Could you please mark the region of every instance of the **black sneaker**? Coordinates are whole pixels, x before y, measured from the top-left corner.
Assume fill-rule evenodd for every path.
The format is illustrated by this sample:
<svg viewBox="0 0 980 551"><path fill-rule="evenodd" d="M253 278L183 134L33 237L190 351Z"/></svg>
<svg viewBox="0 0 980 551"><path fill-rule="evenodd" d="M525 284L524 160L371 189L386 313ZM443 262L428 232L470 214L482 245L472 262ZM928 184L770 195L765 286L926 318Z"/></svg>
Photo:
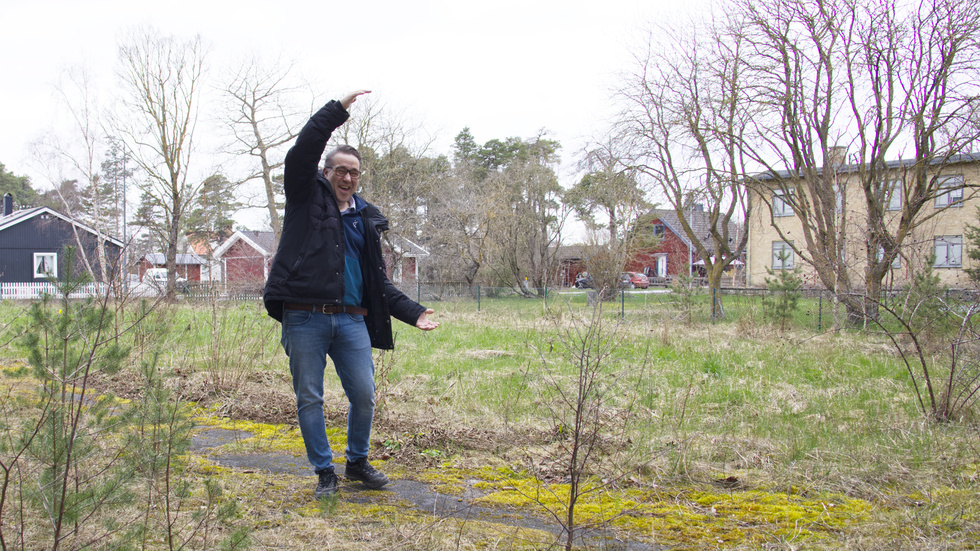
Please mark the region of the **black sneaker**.
<svg viewBox="0 0 980 551"><path fill-rule="evenodd" d="M347 463L345 471L345 476L348 480L361 482L370 489L378 489L389 483L389 479L383 474L378 471L364 458L356 461Z"/></svg>
<svg viewBox="0 0 980 551"><path fill-rule="evenodd" d="M319 480L314 492L314 497L317 499L334 495L338 489L338 479L335 473L332 471L322 471L318 472Z"/></svg>

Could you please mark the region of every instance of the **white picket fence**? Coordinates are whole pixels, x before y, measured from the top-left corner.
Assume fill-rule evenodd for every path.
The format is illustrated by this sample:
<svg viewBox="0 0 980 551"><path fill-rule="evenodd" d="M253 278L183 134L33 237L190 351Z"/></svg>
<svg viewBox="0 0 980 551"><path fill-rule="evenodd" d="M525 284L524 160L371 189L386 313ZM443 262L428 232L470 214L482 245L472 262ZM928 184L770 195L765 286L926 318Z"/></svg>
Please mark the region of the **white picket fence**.
<svg viewBox="0 0 980 551"><path fill-rule="evenodd" d="M44 294L56 296L58 293L54 285L48 282L20 283L10 283L0 282L0 300L35 300L40 298ZM104 295L107 289L106 285L102 283L88 283L69 295L69 298L85 298L101 294Z"/></svg>

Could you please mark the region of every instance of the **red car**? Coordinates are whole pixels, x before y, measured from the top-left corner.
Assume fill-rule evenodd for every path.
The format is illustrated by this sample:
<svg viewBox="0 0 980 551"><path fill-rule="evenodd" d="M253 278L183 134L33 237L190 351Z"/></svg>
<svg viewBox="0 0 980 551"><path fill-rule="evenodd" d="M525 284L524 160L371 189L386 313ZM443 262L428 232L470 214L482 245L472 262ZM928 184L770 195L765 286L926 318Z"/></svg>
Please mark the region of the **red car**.
<svg viewBox="0 0 980 551"><path fill-rule="evenodd" d="M636 272L623 272L621 279L623 286L630 288L637 288L646 289L649 285L649 281L646 275Z"/></svg>

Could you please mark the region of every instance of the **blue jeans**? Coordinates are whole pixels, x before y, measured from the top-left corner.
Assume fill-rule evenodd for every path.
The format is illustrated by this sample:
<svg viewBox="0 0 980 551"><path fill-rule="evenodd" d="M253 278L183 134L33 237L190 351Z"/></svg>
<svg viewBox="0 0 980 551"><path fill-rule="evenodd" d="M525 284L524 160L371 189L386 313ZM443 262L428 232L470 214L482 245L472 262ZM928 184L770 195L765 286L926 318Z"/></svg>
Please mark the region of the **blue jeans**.
<svg viewBox="0 0 980 551"><path fill-rule="evenodd" d="M323 411L323 382L327 355L331 358L349 402L346 459L351 462L367 457L375 404L374 366L370 339L363 317L347 313L329 314L288 309L284 312L281 342L288 357L297 402L298 420L309 460L315 471L332 470L333 455L326 435Z"/></svg>

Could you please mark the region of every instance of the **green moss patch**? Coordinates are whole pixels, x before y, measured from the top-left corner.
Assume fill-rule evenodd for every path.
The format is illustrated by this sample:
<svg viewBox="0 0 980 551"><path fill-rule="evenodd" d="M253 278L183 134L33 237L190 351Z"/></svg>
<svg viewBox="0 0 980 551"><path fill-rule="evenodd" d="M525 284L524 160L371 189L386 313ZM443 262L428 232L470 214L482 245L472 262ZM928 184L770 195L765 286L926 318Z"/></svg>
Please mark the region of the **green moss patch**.
<svg viewBox="0 0 980 551"><path fill-rule="evenodd" d="M868 518L873 506L870 502L827 492L779 492L760 489L719 492L699 487L673 488L662 490L638 488L604 488L599 480L588 480L575 503L575 523L580 526L605 525L621 532L626 537L677 545L755 544L774 541L803 541L824 539ZM538 509L543 515L564 517L570 502L570 484L545 484L532 477L495 470L485 479L481 472L469 471L459 478L482 477L473 487L488 493L475 501L480 504L528 510ZM448 473L441 477L449 480Z"/></svg>
<svg viewBox="0 0 980 551"><path fill-rule="evenodd" d="M272 424L224 418L217 419L204 415L198 415L193 419L198 425L250 433L251 436L223 446L226 451L247 452L281 452L295 454L305 453L305 449L302 436L299 428L280 424ZM333 447L341 449L346 446L346 430L327 427L327 435Z"/></svg>

